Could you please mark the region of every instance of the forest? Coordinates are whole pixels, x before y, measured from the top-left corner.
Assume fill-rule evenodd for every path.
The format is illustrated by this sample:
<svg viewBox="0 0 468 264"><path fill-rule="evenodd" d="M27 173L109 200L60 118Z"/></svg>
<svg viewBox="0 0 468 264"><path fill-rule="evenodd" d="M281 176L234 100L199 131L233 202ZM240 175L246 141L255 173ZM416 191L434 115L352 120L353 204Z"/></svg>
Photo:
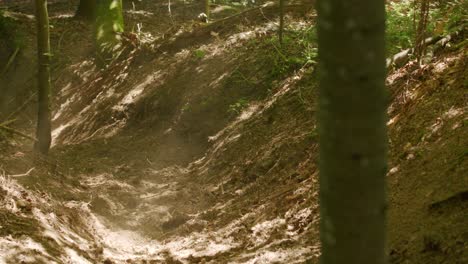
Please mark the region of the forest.
<svg viewBox="0 0 468 264"><path fill-rule="evenodd" d="M468 263L468 79L468 0L59 0L0 0L0 263L115 264L133 263L202 264L464 264Z"/></svg>

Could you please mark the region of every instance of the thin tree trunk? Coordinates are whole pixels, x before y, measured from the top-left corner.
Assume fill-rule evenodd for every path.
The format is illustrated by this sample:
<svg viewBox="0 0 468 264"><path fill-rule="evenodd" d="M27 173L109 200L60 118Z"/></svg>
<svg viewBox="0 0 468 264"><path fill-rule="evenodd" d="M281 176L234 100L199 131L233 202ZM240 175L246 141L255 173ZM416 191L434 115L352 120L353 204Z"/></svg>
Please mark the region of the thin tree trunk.
<svg viewBox="0 0 468 264"><path fill-rule="evenodd" d="M37 141L35 144L35 149L44 155L48 154L51 142L51 126L50 95L51 88L50 77L50 51L49 28L47 5L47 0L35 0L37 29L37 39L38 61L38 114L36 135Z"/></svg>
<svg viewBox="0 0 468 264"><path fill-rule="evenodd" d="M209 21L210 17L210 0L205 0L205 13L207 17L207 21Z"/></svg>
<svg viewBox="0 0 468 264"><path fill-rule="evenodd" d="M419 17L418 26L416 31L415 44L415 56L418 62L421 62L421 59L425 52L426 46L424 42L424 41L426 37L426 30L428 22L429 10L429 1L427 0L419 0ZM417 6L415 2L415 7Z"/></svg>
<svg viewBox="0 0 468 264"><path fill-rule="evenodd" d="M285 0L279 0L279 13L280 11L279 18L279 27L278 34L279 42L282 47L283 43L283 39L284 23L284 4Z"/></svg>
<svg viewBox="0 0 468 264"><path fill-rule="evenodd" d="M86 21L94 21L95 17L96 9L96 1L94 0L80 0L78 8L75 14L75 17Z"/></svg>
<svg viewBox="0 0 468 264"><path fill-rule="evenodd" d="M385 22L385 11L384 0L319 0L317 4L318 16L318 24L320 79L319 102L320 168L320 204L321 222L320 226L322 249L321 264L385 264L385 225L386 208L385 193L386 155L387 148L386 125L386 96L384 83L386 74L384 38Z"/></svg>

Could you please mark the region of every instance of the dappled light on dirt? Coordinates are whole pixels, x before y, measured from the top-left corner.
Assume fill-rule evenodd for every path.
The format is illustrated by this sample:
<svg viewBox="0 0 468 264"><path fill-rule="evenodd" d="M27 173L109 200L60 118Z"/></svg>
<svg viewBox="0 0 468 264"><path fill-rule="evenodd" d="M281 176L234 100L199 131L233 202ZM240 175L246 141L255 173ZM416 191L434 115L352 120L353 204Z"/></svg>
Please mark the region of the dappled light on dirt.
<svg viewBox="0 0 468 264"><path fill-rule="evenodd" d="M319 152L318 95L319 62L315 10L310 2L296 1L286 3L284 37L279 41L279 5L266 1L211 1L209 19L204 1L123 1L124 32L111 32L118 41L118 48L105 60L96 49L96 26L74 14L80 1L49 0L50 46L52 147L48 156L40 155L31 148L39 138L35 134L37 114L37 63L34 7L28 1L5 4L0 0L0 97L0 131L0 263L105 263L229 264L319 263L322 248L320 240ZM467 134L467 64L466 27L458 23L427 46L427 54L419 61L410 53L404 62L389 64L386 82L388 95L388 169L386 173L388 209L387 251L390 264L464 263L466 256L466 193L468 189L466 156ZM407 29L409 12L397 8L415 8L406 1L390 1L387 20L389 51L399 53L411 48L414 30ZM432 1L430 19L446 24L464 20L455 7L443 10L444 1ZM441 12L458 15L450 19ZM117 10L120 1L111 1Z"/></svg>
<svg viewBox="0 0 468 264"><path fill-rule="evenodd" d="M12 263L16 261L28 263L42 260L46 262L59 259L64 262L71 261L74 263L90 263L80 252L91 252L95 242L89 239L89 234L91 227L80 221L85 221L86 217L90 217L90 213L85 204L79 203L66 203L60 216L55 214L53 208L58 205L45 193L39 194L24 189L13 180L9 179L4 176L0 176L0 183L3 200L0 204L2 223L2 229L9 229L12 234L1 238L1 242L0 250L1 260L6 263ZM73 220L79 226L70 225ZM17 237L17 234L28 235L24 237ZM50 254L59 254L54 257ZM78 228L74 230L71 228Z"/></svg>

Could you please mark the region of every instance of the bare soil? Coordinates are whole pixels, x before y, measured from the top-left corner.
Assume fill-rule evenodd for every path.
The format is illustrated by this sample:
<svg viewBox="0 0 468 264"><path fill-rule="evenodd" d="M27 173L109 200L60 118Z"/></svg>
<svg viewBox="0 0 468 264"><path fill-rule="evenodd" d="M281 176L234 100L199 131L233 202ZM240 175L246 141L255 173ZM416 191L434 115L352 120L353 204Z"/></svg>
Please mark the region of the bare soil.
<svg viewBox="0 0 468 264"><path fill-rule="evenodd" d="M263 45L251 45L274 34L274 28L265 21L248 22L236 28L220 25L208 29L181 18L179 28L191 28L191 32L179 35L172 29L169 15L164 21L169 33L161 34L161 26L149 26L156 15L128 11L128 28L145 16L143 43L127 43L120 57L104 71L88 59L93 47L86 37L91 28L70 18L56 18L52 42L58 53L54 98L54 145L50 158L41 157L32 152L29 143L20 139L1 146L0 167L3 171L0 181L0 262L13 263L317 263L320 252L318 222L318 189L316 113L316 75L313 64L291 72L282 79L269 80L269 68L262 63ZM388 186L389 201L388 250L390 263L466 263L468 234L466 215L468 186L466 153L467 139L466 125L467 49L443 50L422 68L411 63L389 74L388 87L391 97L388 126L390 139ZM17 125L20 130L33 131L33 102L19 118L31 122Z"/></svg>

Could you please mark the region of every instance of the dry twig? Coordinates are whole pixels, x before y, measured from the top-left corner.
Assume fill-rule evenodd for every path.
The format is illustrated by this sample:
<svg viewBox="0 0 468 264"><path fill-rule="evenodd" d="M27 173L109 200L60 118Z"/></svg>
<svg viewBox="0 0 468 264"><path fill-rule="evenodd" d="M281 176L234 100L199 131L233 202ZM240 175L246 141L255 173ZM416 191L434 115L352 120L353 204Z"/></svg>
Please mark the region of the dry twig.
<svg viewBox="0 0 468 264"><path fill-rule="evenodd" d="M36 167L32 167L32 168L27 171L27 172L22 174L6 175L8 177L21 177L28 176L35 168Z"/></svg>

